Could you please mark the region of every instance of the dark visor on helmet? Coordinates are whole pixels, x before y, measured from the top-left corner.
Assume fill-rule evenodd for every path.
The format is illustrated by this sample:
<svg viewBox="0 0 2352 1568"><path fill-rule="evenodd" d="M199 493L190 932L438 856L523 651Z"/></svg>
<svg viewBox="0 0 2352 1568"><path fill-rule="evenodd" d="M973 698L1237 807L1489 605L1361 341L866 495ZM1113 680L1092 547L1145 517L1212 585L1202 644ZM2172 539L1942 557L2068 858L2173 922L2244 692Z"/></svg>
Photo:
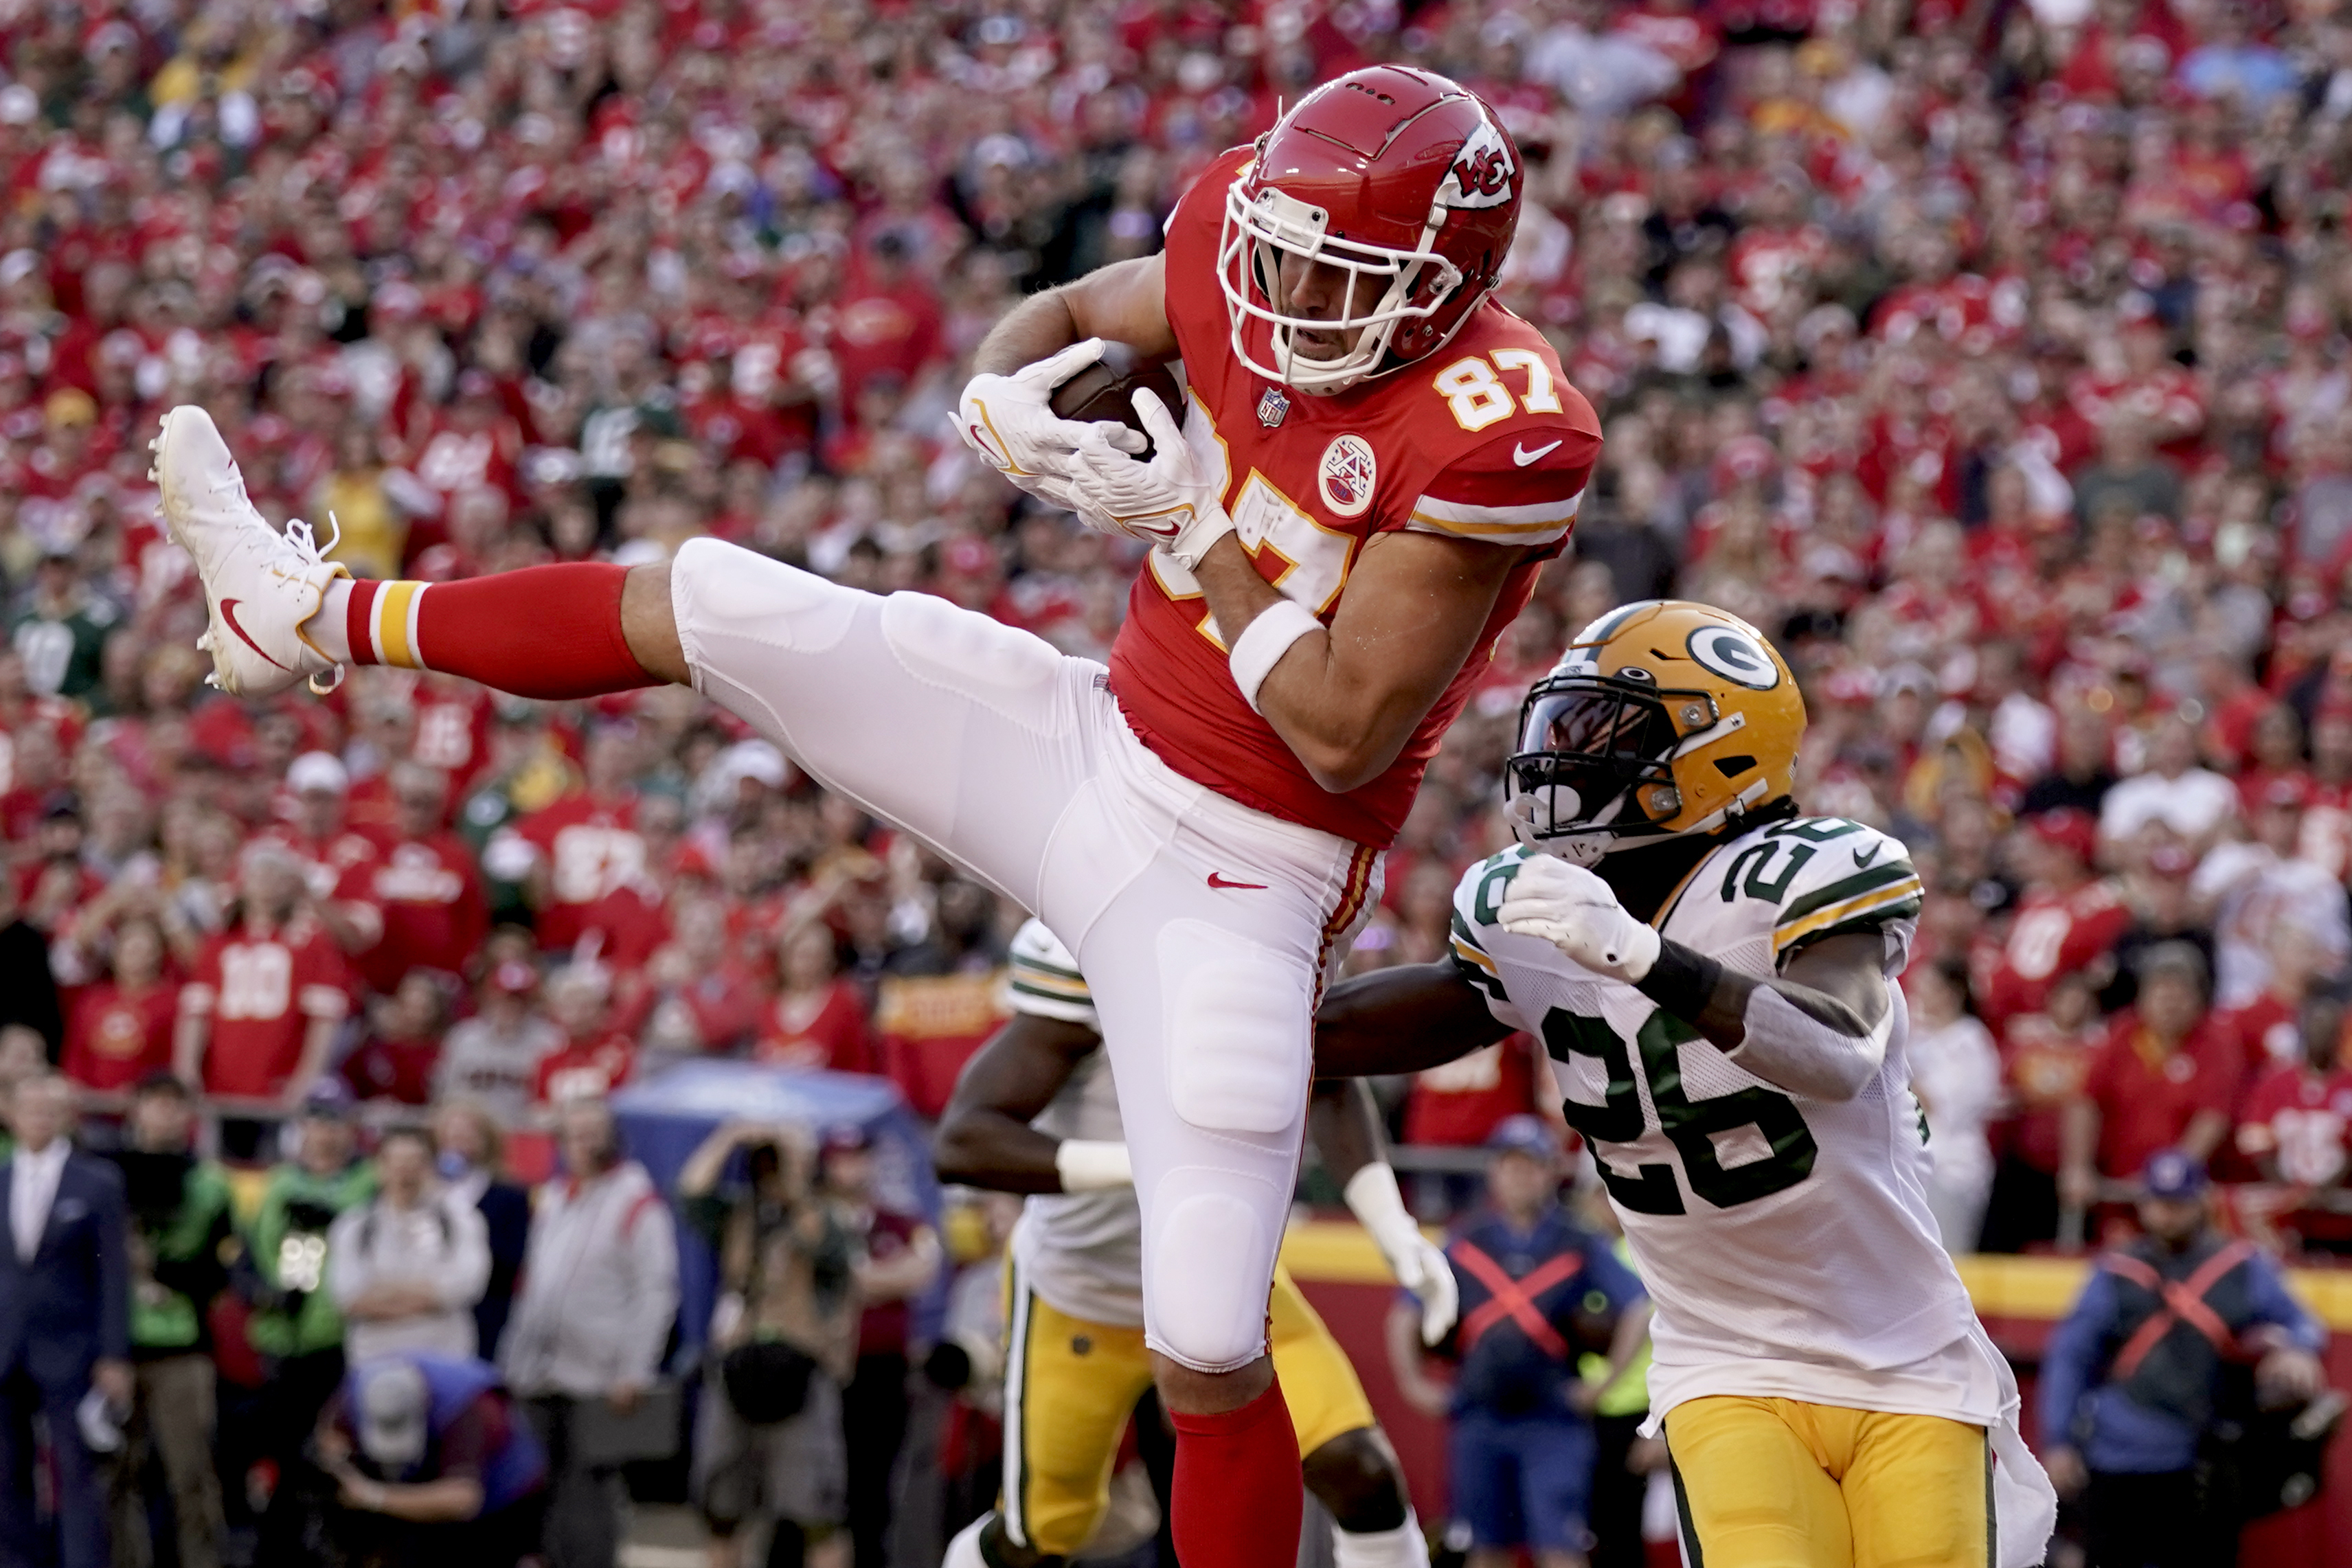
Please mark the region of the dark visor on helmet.
<svg viewBox="0 0 2352 1568"><path fill-rule="evenodd" d="M1703 693L1663 693L1618 677L1555 677L1539 685L1524 706L1517 750L1507 762L1517 791L1530 795L1560 790L1573 791L1574 806L1554 793L1546 797L1580 820L1613 819L1622 831L1647 820L1647 813L1629 800L1623 812L1609 811L1609 805L1638 785L1673 783L1669 763L1679 738L1666 706L1667 699L1708 701Z"/></svg>

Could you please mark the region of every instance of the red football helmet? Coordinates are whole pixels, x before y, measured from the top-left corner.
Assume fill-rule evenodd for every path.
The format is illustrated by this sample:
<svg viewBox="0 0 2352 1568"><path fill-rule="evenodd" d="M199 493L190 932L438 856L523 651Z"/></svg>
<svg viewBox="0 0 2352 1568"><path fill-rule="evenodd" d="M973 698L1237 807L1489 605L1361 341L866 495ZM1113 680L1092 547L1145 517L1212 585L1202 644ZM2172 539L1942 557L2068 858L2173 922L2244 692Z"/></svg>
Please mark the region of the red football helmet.
<svg viewBox="0 0 2352 1568"><path fill-rule="evenodd" d="M1442 75L1379 65L1343 75L1302 99L1258 142L1255 158L1227 192L1218 265L1236 355L1253 372L1307 393L1329 394L1419 360L1444 345L1496 284L1516 228L1525 173L1517 147L1486 102ZM1278 281L1278 252L1295 253L1349 273L1341 313L1336 319L1307 317L1286 311ZM1353 349L1336 359L1310 359L1297 352L1294 334L1363 329Z"/></svg>

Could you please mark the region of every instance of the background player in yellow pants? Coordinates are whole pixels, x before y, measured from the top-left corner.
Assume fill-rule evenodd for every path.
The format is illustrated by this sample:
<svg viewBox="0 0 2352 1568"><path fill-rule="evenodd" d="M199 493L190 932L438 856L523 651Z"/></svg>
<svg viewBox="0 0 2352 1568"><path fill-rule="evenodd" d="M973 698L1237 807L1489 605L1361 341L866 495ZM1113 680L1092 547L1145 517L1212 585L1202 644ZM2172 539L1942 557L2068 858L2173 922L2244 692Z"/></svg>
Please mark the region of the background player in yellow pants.
<svg viewBox="0 0 2352 1568"><path fill-rule="evenodd" d="M943 1180L1029 1195L1007 1264L1004 1482L997 1509L959 1535L947 1552L947 1568L1033 1568L1066 1558L1083 1547L1108 1509L1114 1464L1129 1416L1152 1380L1142 1325L1141 1219L1129 1185L1111 1074L1075 961L1034 921L1014 940L1013 968L1014 1018L967 1066L938 1133L935 1159ZM1426 1568L1427 1553L1396 1459L1340 1347L1286 1273L1277 1271L1270 1298L1268 1334L1276 1375L1297 1436L1307 1487L1335 1517L1338 1568ZM1366 1098L1351 1084L1318 1092L1308 1132L1402 1283L1424 1301L1424 1334L1442 1336L1454 1312L1451 1269L1405 1214Z"/></svg>

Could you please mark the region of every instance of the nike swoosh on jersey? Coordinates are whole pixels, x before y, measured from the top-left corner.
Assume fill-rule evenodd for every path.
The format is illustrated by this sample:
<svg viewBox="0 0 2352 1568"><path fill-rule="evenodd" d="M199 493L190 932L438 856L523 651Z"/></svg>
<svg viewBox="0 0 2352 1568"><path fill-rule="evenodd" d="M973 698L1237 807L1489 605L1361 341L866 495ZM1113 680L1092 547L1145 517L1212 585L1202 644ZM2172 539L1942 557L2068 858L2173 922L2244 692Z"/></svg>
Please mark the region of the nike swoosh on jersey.
<svg viewBox="0 0 2352 1568"><path fill-rule="evenodd" d="M1515 443L1513 456L1516 465L1524 467L1541 459L1564 443L1563 437L1531 452L1526 449L1523 444Z"/></svg>
<svg viewBox="0 0 2352 1568"><path fill-rule="evenodd" d="M1250 883L1223 879L1219 873L1211 872L1206 877L1207 885L1213 890L1265 890L1267 884Z"/></svg>
<svg viewBox="0 0 2352 1568"><path fill-rule="evenodd" d="M242 601L233 598L223 600L220 604L222 618L241 641L275 667L285 670L289 668L270 656L245 630L236 621L235 609Z"/></svg>
<svg viewBox="0 0 2352 1568"><path fill-rule="evenodd" d="M1885 847L1885 840L1872 843L1867 854L1858 848L1853 852L1853 863L1857 869L1865 869L1873 864L1882 852Z"/></svg>

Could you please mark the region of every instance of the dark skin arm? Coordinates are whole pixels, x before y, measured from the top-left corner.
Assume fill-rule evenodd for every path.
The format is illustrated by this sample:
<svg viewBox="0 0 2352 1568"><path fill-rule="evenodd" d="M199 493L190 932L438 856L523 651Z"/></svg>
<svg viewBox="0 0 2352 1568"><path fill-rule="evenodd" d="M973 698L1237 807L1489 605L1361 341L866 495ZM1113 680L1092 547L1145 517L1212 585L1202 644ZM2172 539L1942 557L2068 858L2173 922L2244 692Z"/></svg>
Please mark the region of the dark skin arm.
<svg viewBox="0 0 2352 1568"><path fill-rule="evenodd" d="M1490 1013L1483 997L1451 960L1394 967L1346 978L1328 991L1316 1017L1316 1072L1332 1078L1412 1073L1439 1066L1506 1037L1511 1030Z"/></svg>
<svg viewBox="0 0 2352 1568"><path fill-rule="evenodd" d="M1344 980L1329 991L1317 1017L1317 1071L1333 1077L1413 1072L1442 1065L1507 1035L1509 1028L1492 1017L1480 992L1452 960L1373 971ZM1663 944L1660 964L1640 988L1728 1053L1745 1043L1744 1012L1753 990L1769 986L1801 1010L1843 1034L1863 1037L1878 1025L1891 1004L1881 967L1883 942L1874 932L1833 936L1804 946L1786 961L1781 976L1769 979L1730 973L1675 942ZM1673 986L1675 977L1696 974L1706 984Z"/></svg>
<svg viewBox="0 0 2352 1568"><path fill-rule="evenodd" d="M1335 1184L1343 1188L1357 1173L1368 1166L1386 1163L1385 1143L1370 1086L1355 1078L1319 1078L1313 1085L1307 1113L1307 1133L1319 1155L1326 1170Z"/></svg>
<svg viewBox="0 0 2352 1568"><path fill-rule="evenodd" d="M1084 1025L1018 1013L966 1063L934 1137L934 1165L941 1179L986 1189L1019 1193L1058 1193L1065 1189L1055 1160L1061 1140L1028 1125L1067 1082L1080 1061L1101 1045L1100 1036ZM1363 1166L1385 1159L1377 1113L1366 1085L1337 1078L1315 1083L1308 1113L1308 1130L1332 1178L1342 1186Z"/></svg>
<svg viewBox="0 0 2352 1568"><path fill-rule="evenodd" d="M964 1066L934 1138L934 1164L940 1179L1015 1194L1062 1192L1055 1157L1060 1141L1028 1125L1069 1080L1080 1061L1101 1045L1099 1035L1085 1025L1017 1012Z"/></svg>

